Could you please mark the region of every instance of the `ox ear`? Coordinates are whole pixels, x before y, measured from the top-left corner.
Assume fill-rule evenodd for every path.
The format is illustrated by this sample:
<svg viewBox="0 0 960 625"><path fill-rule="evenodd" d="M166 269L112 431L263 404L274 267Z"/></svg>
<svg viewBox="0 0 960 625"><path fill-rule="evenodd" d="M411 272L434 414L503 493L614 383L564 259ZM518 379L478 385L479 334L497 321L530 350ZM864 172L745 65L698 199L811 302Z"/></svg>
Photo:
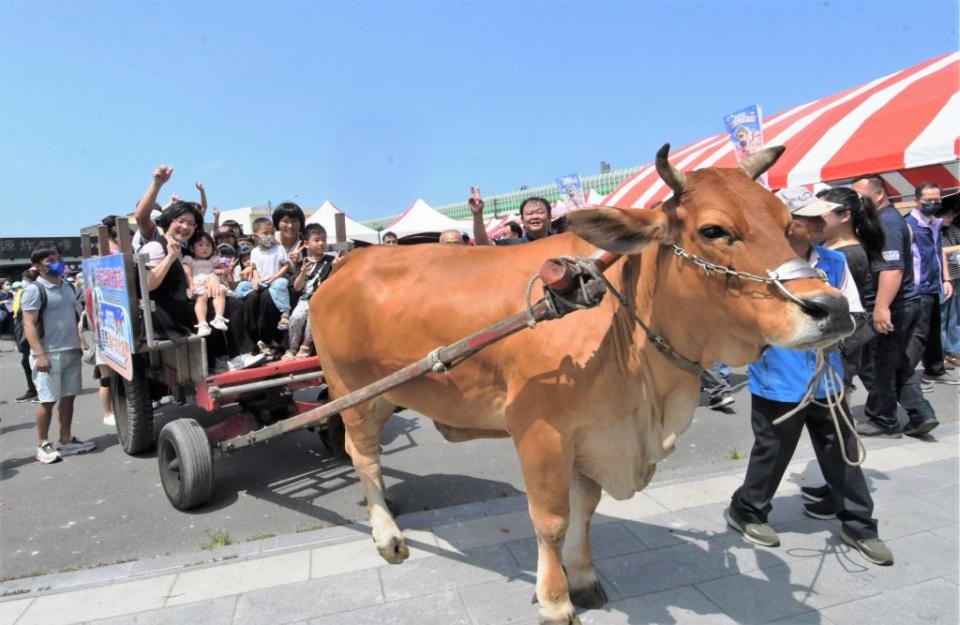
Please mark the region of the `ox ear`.
<svg viewBox="0 0 960 625"><path fill-rule="evenodd" d="M566 228L592 244L604 250L620 254L636 254L652 242L662 239L667 231L667 221L662 211L647 209L624 209L613 207L583 208L566 214Z"/></svg>

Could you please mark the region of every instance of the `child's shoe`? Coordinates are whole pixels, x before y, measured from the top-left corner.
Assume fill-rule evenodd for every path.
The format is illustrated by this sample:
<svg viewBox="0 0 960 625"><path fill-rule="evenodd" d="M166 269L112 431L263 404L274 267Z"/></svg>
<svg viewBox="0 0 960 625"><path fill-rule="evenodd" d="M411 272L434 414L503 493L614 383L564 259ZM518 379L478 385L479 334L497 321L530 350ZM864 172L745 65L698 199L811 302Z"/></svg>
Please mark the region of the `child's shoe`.
<svg viewBox="0 0 960 625"><path fill-rule="evenodd" d="M228 321L225 317L218 315L210 322L210 326L216 329L221 331L225 331L228 329L227 325Z"/></svg>

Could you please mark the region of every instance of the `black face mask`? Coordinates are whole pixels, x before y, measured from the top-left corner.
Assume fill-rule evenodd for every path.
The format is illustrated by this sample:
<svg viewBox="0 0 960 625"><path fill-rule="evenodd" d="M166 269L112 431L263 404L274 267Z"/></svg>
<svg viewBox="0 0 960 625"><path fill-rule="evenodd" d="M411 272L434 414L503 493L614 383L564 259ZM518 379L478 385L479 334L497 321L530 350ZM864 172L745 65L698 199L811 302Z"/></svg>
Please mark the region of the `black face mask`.
<svg viewBox="0 0 960 625"><path fill-rule="evenodd" d="M929 201L925 202L920 202L919 207L920 211L925 215L930 216L934 215L940 211L942 205L940 201Z"/></svg>

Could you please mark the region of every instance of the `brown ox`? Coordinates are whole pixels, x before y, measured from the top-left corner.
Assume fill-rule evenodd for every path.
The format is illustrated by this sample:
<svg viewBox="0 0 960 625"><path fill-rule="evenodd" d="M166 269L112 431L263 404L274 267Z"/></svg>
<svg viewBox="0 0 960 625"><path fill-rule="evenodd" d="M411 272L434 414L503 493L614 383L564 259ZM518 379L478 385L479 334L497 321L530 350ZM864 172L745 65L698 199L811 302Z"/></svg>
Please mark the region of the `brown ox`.
<svg viewBox="0 0 960 625"><path fill-rule="evenodd" d="M589 256L598 247L625 255L605 273L629 301L625 307L609 296L597 307L517 333L482 351L449 372L419 378L343 414L349 452L361 480L377 549L388 562L399 563L408 557L408 547L385 503L379 453L382 428L396 406L408 407L430 417L448 440L512 436L520 459L538 546L537 593L541 623L578 623L574 606L597 607L607 599L595 576L587 531L603 488L617 499L626 499L649 484L657 462L667 455L690 423L699 398L699 377L674 365L650 345L632 316L637 314L686 358L704 364L721 361L735 365L750 363L768 345L808 349L830 343L853 330L846 304L840 293L814 278L789 281L789 292L812 306L800 306L770 285L707 273L672 253L671 242L711 262L762 275L795 256L784 237L789 215L777 197L753 181L783 150L765 150L735 169L707 169L682 175L668 164L665 145L658 156L658 172L675 191L673 198L652 210L586 209L569 215L570 232L522 246L461 248L433 245L394 248L372 247L351 254L311 300L311 320L318 353L333 395L338 398L524 308L528 281L546 259L561 256Z"/></svg>

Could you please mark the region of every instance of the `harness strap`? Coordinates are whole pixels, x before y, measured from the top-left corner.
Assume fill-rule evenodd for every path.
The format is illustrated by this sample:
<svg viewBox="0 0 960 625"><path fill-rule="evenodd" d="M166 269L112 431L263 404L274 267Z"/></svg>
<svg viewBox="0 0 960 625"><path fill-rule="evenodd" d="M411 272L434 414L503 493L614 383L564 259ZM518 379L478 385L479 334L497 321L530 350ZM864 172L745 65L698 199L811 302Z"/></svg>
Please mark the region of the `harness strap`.
<svg viewBox="0 0 960 625"><path fill-rule="evenodd" d="M656 348L662 354L673 364L683 370L699 377L704 370L700 364L685 357L671 347L665 339L650 328L636 313L632 312L633 319L643 330L648 339ZM603 273L598 271L598 276L624 309L628 309L626 298L614 287Z"/></svg>

